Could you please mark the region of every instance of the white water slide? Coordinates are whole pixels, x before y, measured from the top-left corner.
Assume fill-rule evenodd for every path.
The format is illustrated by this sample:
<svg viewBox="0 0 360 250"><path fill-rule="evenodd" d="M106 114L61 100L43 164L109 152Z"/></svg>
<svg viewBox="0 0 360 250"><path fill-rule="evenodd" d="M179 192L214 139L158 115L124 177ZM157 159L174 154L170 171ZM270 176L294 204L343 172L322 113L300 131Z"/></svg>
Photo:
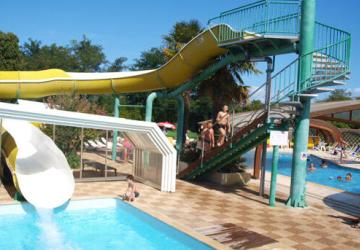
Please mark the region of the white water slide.
<svg viewBox="0 0 360 250"><path fill-rule="evenodd" d="M2 124L4 129L11 135L17 147L17 153L15 163L15 174L20 191L27 201L38 207L47 208L52 208L57 207L65 203L73 195L75 184L73 174L63 153L48 136L41 132L39 128L26 121L22 121L9 119L4 119Z"/></svg>

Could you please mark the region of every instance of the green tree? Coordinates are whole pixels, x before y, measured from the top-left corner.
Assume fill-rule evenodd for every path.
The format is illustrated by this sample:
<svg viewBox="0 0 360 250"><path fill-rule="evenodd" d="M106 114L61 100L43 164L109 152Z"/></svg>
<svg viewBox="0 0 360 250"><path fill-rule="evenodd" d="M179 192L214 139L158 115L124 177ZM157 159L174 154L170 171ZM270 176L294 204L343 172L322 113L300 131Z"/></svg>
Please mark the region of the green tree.
<svg viewBox="0 0 360 250"><path fill-rule="evenodd" d="M101 66L106 63L106 59L105 55L101 46L93 44L91 40L90 40L85 36L83 36L83 39L79 41L73 40L70 47L77 61L78 65L77 71L82 72L96 72L101 70Z"/></svg>
<svg viewBox="0 0 360 250"><path fill-rule="evenodd" d="M264 107L264 103L261 102L261 100L252 100L251 103L247 104L245 108L245 111L249 111L258 110ZM237 112L242 112L244 111L243 107L239 106L236 111Z"/></svg>
<svg viewBox="0 0 360 250"><path fill-rule="evenodd" d="M228 65L224 67L211 77L201 83L198 89L198 93L200 96L205 95L209 96L213 101L213 117L215 117L217 112L221 109L223 105L240 106L245 105L248 100L249 91L249 87L245 85L241 75L253 73L256 74L261 73L258 71L253 63L245 62L236 62ZM220 56L217 60L221 60Z"/></svg>
<svg viewBox="0 0 360 250"><path fill-rule="evenodd" d="M185 109L185 119L186 125L189 120L190 101L190 97L197 98L208 96L212 101L212 111L214 117L223 104L232 104L245 103L248 98L248 87L245 86L241 75L245 73L261 73L255 67L255 65L249 62L240 62L228 65L219 70L215 75L204 81L194 91L184 93L186 111ZM165 45L164 53L169 59L182 49L182 47L203 30L200 24L197 20L191 20L188 22L179 22L175 24L169 34L163 37ZM213 61L215 62L221 60L223 56L220 56Z"/></svg>
<svg viewBox="0 0 360 250"><path fill-rule="evenodd" d="M62 69L66 71L73 71L77 69L78 65L75 56L71 54L71 49L63 46L59 46L55 44L47 45L42 46L40 41L36 40L29 39L29 41L24 43L21 49L22 51L24 60L22 68L25 70L44 70L54 68Z"/></svg>
<svg viewBox="0 0 360 250"><path fill-rule="evenodd" d="M73 169L79 167L79 157L76 153L80 150L81 138L81 129L72 127L64 126L57 126L55 132L56 130L56 136L55 141L56 145L60 148L65 155L68 160L69 164ZM95 102L89 101L86 97L78 95L61 95L49 97L45 100L51 108L55 108L57 109L77 112L88 113L103 115L105 114L105 110ZM103 132L99 130L89 129L84 129L84 140L94 139L101 135ZM47 134L50 137L52 137L53 130L52 126L46 125L42 127L43 132Z"/></svg>
<svg viewBox="0 0 360 250"><path fill-rule="evenodd" d="M127 58L125 57L120 57L116 58L114 62L110 64L110 65L107 69L108 72L119 72L123 71L128 68L127 67L125 64L125 63L127 60Z"/></svg>
<svg viewBox="0 0 360 250"><path fill-rule="evenodd" d="M191 20L187 22L185 21L177 22L173 27L169 34L163 36L163 40L165 44L164 55L169 59L171 59L175 54L181 50L183 46L187 44L188 42L202 31L201 23L197 20Z"/></svg>
<svg viewBox="0 0 360 250"><path fill-rule="evenodd" d="M135 59L135 62L131 68L133 70L148 70L157 68L161 66L167 62L166 58L160 48L150 48L152 49L142 52L139 59Z"/></svg>
<svg viewBox="0 0 360 250"><path fill-rule="evenodd" d="M346 90L347 89L337 89L330 93L330 95L323 101L328 102L337 101L341 101L352 100L351 96L351 92Z"/></svg>
<svg viewBox="0 0 360 250"><path fill-rule="evenodd" d="M19 46L19 42L18 38L15 34L11 33L4 33L0 31L0 70L10 71L15 70L19 70L21 66L21 54Z"/></svg>
<svg viewBox="0 0 360 250"><path fill-rule="evenodd" d="M189 119L189 124L188 128L192 131L197 131L198 129L198 123L212 118L212 100L207 96L203 96L205 97L193 98L191 99Z"/></svg>

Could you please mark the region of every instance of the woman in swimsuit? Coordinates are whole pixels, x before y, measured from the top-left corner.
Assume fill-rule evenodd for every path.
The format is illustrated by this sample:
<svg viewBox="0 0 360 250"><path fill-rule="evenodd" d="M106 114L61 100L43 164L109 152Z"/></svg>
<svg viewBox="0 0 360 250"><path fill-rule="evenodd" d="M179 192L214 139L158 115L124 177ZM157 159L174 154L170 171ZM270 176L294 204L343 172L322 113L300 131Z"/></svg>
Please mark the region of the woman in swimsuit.
<svg viewBox="0 0 360 250"><path fill-rule="evenodd" d="M222 146L224 143L226 135L230 126L230 122L228 110L228 106L226 105L224 105L222 111L219 111L217 115L216 121L219 127L219 132L220 134L218 139L217 146Z"/></svg>

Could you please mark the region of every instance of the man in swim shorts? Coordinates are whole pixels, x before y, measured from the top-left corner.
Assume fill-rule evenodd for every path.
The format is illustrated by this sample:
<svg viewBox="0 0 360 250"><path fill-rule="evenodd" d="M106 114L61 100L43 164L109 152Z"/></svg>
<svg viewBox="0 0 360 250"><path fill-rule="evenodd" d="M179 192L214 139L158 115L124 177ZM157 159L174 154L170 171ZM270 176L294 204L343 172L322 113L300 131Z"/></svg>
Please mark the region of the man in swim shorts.
<svg viewBox="0 0 360 250"><path fill-rule="evenodd" d="M219 111L217 115L216 122L218 125L220 134L218 139L217 146L221 146L224 144L227 132L229 131L230 125L230 116L228 112L228 106L226 105L224 105L222 111Z"/></svg>

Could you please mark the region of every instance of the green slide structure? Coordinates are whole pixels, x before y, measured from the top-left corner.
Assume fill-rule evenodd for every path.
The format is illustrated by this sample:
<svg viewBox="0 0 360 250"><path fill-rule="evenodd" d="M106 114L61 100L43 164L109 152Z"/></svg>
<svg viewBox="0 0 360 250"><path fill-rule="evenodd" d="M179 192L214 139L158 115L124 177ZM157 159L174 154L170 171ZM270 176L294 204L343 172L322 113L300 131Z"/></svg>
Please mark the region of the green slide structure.
<svg viewBox="0 0 360 250"><path fill-rule="evenodd" d="M351 36L346 32L315 21L315 0L292 1L262 0L223 13L209 21L210 27L221 24L219 34L214 34L218 43L219 47L226 48L234 54L243 54L250 60L260 56L264 57L269 56L269 51L274 55L286 53L297 53L299 57L280 71L269 78L266 85L260 86L268 93L267 112L273 104L289 105L297 109L294 153L293 158L291 192L287 204L298 208L306 206L305 195L306 161L302 155L306 154L309 129L309 112L312 99L320 93L332 91L332 86L344 85L350 73L349 67ZM274 127L269 116L265 112L263 116L259 117L245 127L236 132L230 143L226 143L223 147L206 152L203 158L191 164L178 175L182 178L191 180L220 167L261 143L267 138L269 130ZM253 34L252 39L243 39L243 35Z"/></svg>
<svg viewBox="0 0 360 250"><path fill-rule="evenodd" d="M155 98L177 98L179 103L178 138L182 138L183 107L182 93L192 88L228 64L241 61L263 60L271 64L271 57L283 54L298 53L298 58L273 76L268 69L267 82L261 87L266 93L266 109L262 115L234 133L234 138L222 147L206 153L203 159L195 162L178 175L185 179L193 179L217 168L222 164L230 162L240 155L266 140L270 129L276 129L269 112L272 104L290 105L297 109L294 155L293 159L291 193L287 204L296 207L306 206L305 195L306 160L303 156L307 149L311 98L316 97L319 93L331 91L331 86L342 85L350 73L349 65L351 36L346 32L315 21L315 10L316 0L261 0L222 13L217 17L209 20L209 28L190 41L173 59L159 69L137 72L93 73L73 73L60 70L50 70L35 72L0 72L0 98L35 98L66 93L93 94L101 94L110 93L114 94L153 91L147 99L146 116L147 121L151 121L153 102ZM221 55L221 60L213 60Z"/></svg>

